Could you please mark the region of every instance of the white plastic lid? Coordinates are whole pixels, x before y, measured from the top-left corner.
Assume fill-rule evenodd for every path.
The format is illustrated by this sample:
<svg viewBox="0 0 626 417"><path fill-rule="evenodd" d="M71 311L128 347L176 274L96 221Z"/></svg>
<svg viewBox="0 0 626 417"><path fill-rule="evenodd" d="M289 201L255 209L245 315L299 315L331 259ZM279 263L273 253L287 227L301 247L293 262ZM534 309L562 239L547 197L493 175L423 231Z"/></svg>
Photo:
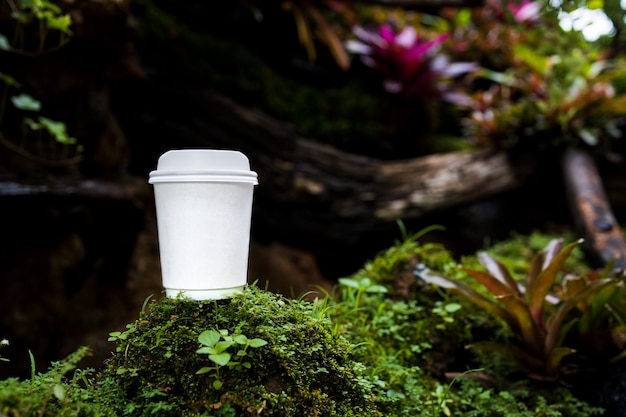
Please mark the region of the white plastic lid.
<svg viewBox="0 0 626 417"><path fill-rule="evenodd" d="M208 149L181 149L179 150L171 150L160 156L157 165L157 170L150 172L149 183L177 182L243 182L258 185L257 173L250 170L249 159L240 151Z"/></svg>

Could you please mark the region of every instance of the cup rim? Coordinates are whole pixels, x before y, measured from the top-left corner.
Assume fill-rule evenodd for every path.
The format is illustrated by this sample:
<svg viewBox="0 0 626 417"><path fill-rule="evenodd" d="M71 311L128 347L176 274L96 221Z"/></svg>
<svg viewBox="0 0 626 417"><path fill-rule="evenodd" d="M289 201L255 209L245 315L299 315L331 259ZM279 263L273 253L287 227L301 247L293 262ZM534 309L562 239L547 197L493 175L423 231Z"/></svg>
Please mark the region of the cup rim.
<svg viewBox="0 0 626 417"><path fill-rule="evenodd" d="M150 172L149 183L189 182L233 182L258 184L258 177L257 173L253 171L233 170L157 170Z"/></svg>

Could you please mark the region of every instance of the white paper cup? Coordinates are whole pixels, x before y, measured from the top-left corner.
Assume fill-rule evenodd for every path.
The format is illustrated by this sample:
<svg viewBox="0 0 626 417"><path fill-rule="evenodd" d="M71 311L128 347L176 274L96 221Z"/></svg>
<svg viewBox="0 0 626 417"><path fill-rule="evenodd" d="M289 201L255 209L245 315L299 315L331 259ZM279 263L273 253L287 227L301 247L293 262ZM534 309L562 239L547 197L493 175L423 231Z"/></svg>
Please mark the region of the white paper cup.
<svg viewBox="0 0 626 417"><path fill-rule="evenodd" d="M167 297L175 297L179 294L198 300L226 298L246 285L247 277L253 195L254 186L258 184L256 172L250 171L248 158L240 152L227 150L198 149L169 150L159 158L156 170L150 173L149 181L154 187L162 278Z"/></svg>

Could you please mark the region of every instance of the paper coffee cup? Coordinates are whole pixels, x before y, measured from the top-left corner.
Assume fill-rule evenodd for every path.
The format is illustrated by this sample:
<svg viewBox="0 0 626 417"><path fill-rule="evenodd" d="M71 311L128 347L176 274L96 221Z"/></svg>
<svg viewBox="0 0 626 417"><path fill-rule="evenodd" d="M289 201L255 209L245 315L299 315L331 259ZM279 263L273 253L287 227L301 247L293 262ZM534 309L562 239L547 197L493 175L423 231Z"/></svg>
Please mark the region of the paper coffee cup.
<svg viewBox="0 0 626 417"><path fill-rule="evenodd" d="M167 297L175 297L179 294L198 300L226 298L246 285L247 277L253 195L254 186L258 184L257 174L250 170L248 158L239 151L206 149L184 149L168 151L159 158L156 170L150 173L149 181L154 187L162 278Z"/></svg>

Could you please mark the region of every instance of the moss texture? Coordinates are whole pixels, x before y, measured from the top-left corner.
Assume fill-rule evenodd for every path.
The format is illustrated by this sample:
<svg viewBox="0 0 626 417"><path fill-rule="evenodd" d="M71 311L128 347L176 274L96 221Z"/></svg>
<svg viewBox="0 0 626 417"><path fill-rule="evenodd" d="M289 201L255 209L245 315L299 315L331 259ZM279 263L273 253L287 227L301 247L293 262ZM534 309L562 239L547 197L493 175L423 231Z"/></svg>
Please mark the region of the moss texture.
<svg viewBox="0 0 626 417"><path fill-rule="evenodd" d="M321 315L314 315L311 304L288 299L250 286L230 300L217 302L211 301L201 302L184 299L162 299L149 305L149 311L120 335L117 351L105 371L105 375L115 378L127 394L127 400L139 415L150 414L157 407L167 406L168 415L182 415L295 416L377 416L373 397L367 385L360 382L357 363L351 358L352 344L332 333L330 322ZM196 374L202 367L216 367L206 356L195 353L199 347L198 337L203 331L214 329L231 336L244 335L249 339L257 338L268 342L264 346L247 349L245 359L251 365L247 368L233 360L219 369L219 379L214 373ZM217 378L224 384L217 390L213 384ZM230 349L234 355L238 348L233 345Z"/></svg>

